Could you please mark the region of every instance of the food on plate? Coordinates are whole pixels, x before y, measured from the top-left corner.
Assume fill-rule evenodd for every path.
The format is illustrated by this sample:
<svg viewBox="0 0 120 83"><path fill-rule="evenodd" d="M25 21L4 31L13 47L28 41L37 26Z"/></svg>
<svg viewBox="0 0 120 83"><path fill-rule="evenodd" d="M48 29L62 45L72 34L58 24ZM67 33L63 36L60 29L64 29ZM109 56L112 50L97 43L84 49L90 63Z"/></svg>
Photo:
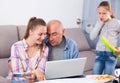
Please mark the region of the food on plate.
<svg viewBox="0 0 120 83"><path fill-rule="evenodd" d="M91 76L91 79L94 80L113 80L115 78L113 76L109 75L96 75L94 76L95 75Z"/></svg>

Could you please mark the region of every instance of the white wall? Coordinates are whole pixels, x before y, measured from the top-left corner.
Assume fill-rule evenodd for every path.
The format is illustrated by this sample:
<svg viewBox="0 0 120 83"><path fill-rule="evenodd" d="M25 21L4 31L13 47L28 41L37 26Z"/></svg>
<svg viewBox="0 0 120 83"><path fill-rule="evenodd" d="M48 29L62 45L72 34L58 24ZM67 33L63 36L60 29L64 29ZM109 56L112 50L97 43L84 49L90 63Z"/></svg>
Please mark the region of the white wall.
<svg viewBox="0 0 120 83"><path fill-rule="evenodd" d="M83 1L84 0L0 0L0 25L12 24L19 25L23 25L27 24L28 21L31 16L41 17L42 18L47 22L52 19L58 19L62 21L64 26L69 28L70 27L76 27L77 24L76 23L77 18L82 18Z"/></svg>

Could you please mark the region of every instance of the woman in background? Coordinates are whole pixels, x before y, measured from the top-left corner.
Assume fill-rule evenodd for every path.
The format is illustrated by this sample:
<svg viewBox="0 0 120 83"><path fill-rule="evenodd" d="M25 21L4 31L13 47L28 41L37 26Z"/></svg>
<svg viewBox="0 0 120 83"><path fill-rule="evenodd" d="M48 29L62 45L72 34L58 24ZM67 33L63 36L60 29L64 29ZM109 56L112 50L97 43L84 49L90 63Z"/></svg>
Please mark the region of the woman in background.
<svg viewBox="0 0 120 83"><path fill-rule="evenodd" d="M40 18L32 17L29 21L27 27L23 40L17 42L12 45L11 50L11 55L10 60L11 60L10 64L11 62L11 68L12 66L11 71L12 75L7 77L11 78L13 83L17 83L21 82L22 83L31 82L35 80L45 80L45 74L44 76L45 69L45 65L48 58L48 47L42 42L45 37L46 37L47 29L46 24L44 20ZM21 73L19 74L25 73L30 76L17 77L17 73Z"/></svg>
<svg viewBox="0 0 120 83"><path fill-rule="evenodd" d="M91 31L90 36L91 40L93 40L99 36L99 39L97 43L96 50L96 57L93 69L93 74L103 74L101 73L112 75L114 72L115 67L117 63L117 60L114 54L108 49L107 48L101 41L102 40L100 40L102 36L105 36L110 42L112 44L116 47L117 47L118 38L120 31L120 21L119 21L114 17L110 3L107 1L103 1L99 4L98 9L98 16L99 18L96 24L94 29Z"/></svg>

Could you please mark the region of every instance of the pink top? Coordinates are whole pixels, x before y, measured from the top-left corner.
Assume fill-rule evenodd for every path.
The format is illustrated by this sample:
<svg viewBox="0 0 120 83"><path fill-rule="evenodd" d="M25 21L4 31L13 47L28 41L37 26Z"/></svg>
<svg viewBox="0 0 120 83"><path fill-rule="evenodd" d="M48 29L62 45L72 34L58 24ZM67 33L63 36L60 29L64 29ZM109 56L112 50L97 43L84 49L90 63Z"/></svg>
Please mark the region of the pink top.
<svg viewBox="0 0 120 83"><path fill-rule="evenodd" d="M44 74L45 70L45 66L46 62L48 59L48 52L49 50L47 46L44 46L43 49L44 53L42 59L40 56L40 51L38 51L35 55L35 56L30 59L31 58L28 58L27 50L28 44L27 46L26 42L24 38L23 40L19 41L12 45L11 50L11 57L10 58L12 62L12 72L9 72L8 78L10 79L14 79L13 74L14 73L20 73L27 72L33 70L37 68L43 72Z"/></svg>

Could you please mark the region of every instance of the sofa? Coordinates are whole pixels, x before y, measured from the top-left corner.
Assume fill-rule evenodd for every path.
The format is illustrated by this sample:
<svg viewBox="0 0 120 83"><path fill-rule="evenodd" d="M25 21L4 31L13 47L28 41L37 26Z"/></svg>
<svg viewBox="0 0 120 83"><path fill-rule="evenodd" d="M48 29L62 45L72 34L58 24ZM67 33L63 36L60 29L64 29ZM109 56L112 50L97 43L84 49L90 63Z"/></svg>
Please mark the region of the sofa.
<svg viewBox="0 0 120 83"><path fill-rule="evenodd" d="M96 55L94 50L90 48L90 47L84 34L81 28L66 28L65 31L65 36L70 38L74 40L75 42L76 40L77 45L78 45L80 57L87 57L87 60L86 65L84 70L84 74L87 75L88 74L92 74L92 70L94 61ZM19 39L22 39L23 37L23 35L25 30L25 26L23 25L24 26L20 25L22 26L18 26L19 34Z"/></svg>
<svg viewBox="0 0 120 83"><path fill-rule="evenodd" d="M8 73L8 59L10 56L10 50L11 46L14 42L18 41L18 31L16 26L14 25L0 25L0 30L1 28L0 33L0 83L10 83L10 81L5 79L4 77L6 77Z"/></svg>
<svg viewBox="0 0 120 83"><path fill-rule="evenodd" d="M7 80L8 82L5 82L5 79L3 79L7 76L8 72L8 58L10 57L10 53L11 45L17 41L20 41L18 40L22 39L24 32L26 28L26 26L22 25L0 25L0 30L1 28L0 32L0 83L10 83L9 82L9 80ZM92 73L93 64L95 59L96 53L95 55L95 51L92 50L89 45L87 40L86 39L86 38L81 28L66 28L65 31L65 35L70 38L74 40L75 40L78 45L80 57L87 57L87 60L86 65L84 70L84 74L86 75L88 74L92 74L91 71ZM116 67L119 68L120 66L120 60L118 60L118 63ZM4 81L2 82L1 81L2 79Z"/></svg>
<svg viewBox="0 0 120 83"><path fill-rule="evenodd" d="M75 40L78 46L79 52L80 57L87 57L87 61L85 66L84 73L85 75L92 74L93 62L94 64L95 57L96 55L94 49L91 49L85 36L82 29L80 28L69 28L65 29L65 35L70 38L74 40L74 42Z"/></svg>

